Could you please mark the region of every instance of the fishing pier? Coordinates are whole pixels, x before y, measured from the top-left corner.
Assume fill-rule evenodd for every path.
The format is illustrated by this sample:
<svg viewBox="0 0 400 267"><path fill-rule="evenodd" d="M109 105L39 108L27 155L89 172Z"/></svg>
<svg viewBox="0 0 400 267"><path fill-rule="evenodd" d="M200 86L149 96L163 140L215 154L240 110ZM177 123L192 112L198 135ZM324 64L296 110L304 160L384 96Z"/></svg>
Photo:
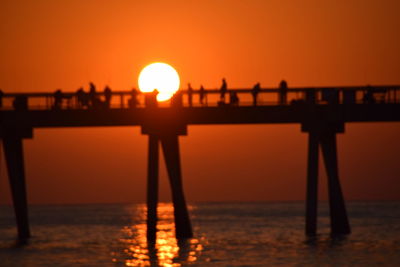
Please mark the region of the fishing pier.
<svg viewBox="0 0 400 267"><path fill-rule="evenodd" d="M305 229L306 235L314 235L317 231L318 176L319 152L321 150L328 179L331 226L331 234L349 234L351 231L338 173L338 163L336 135L345 132L346 123L365 122L400 122L400 86L383 86L328 87L308 88L274 88L230 89L222 93L220 89L196 90L180 90L179 96L170 101L157 103L152 93L144 94L133 91L117 91L109 92L108 101L103 92L97 92L90 97L98 100L98 105L83 102L76 93L3 93L1 97L0 118L0 136L2 140L15 213L19 240L25 240L30 237L24 166L23 139L33 138L35 129L41 128L127 126L141 127L142 134L148 135L147 218L147 240L154 243L156 237L159 163L159 149L162 149L171 186L175 219L176 237L180 239L192 237L193 233L184 195L179 144L179 136L188 134L187 125L242 124L298 124L302 132L308 134L308 156L306 198Z"/></svg>

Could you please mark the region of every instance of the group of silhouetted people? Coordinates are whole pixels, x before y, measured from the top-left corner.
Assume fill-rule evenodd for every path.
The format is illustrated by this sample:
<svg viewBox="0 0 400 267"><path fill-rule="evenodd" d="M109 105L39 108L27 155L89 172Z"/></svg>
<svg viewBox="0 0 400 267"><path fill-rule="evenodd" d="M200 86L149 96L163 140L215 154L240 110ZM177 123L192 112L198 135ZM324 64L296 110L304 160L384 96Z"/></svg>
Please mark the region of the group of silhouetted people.
<svg viewBox="0 0 400 267"><path fill-rule="evenodd" d="M228 90L228 86L225 78L223 78L221 86L219 90L219 99L217 103L218 106L238 106L240 100L238 96L238 90ZM207 105L207 92L202 85L200 87L197 92L193 89L190 83L188 83L187 92L187 102L189 107L193 107L193 94L196 92L199 96L199 102L201 106ZM282 80L279 85L279 92L278 90L279 98L279 104L283 105L287 104L287 92L288 86L286 81ZM253 106L257 106L259 102L258 95L262 91L260 83L256 83L251 90L252 100ZM182 104L182 95L179 90L176 94L180 95L174 95L173 99L171 100L172 106L178 106ZM229 99L227 100L226 95L229 95Z"/></svg>
<svg viewBox="0 0 400 267"><path fill-rule="evenodd" d="M228 90L227 83L224 77L222 80L222 84L220 88L220 100L218 101L218 105L221 106L225 105L238 106L239 104L239 98L237 94L237 91L231 91L229 95L230 96L229 101L227 104L225 101L225 95L227 94ZM286 80L282 80L279 85L279 104L283 105L287 103L287 90L288 88ZM258 96L261 91L261 87L260 83L256 83L251 90L252 100L253 106L257 106L258 102L259 102L258 97Z"/></svg>
<svg viewBox="0 0 400 267"><path fill-rule="evenodd" d="M128 94L124 92L113 93L109 86L105 86L103 92L97 92L95 84L90 82L88 91L85 91L83 87L79 88L75 93L63 93L60 88L54 92L51 104L52 109L58 110L64 108L71 108L73 103L74 108L85 109L110 109L112 98L115 94L121 96L120 108L124 108L124 97ZM216 104L220 107L225 106L239 106L240 99L237 93L250 93L252 98L252 105L256 106L260 104L259 93L269 91L266 89L262 89L259 82L254 85L251 90L228 90L227 80L223 77L221 87L216 90L206 91L202 84L196 91L189 82L186 91L178 90L172 97L170 101L172 107L183 107L183 97L186 92L187 95L187 106L193 107L193 98L194 94L198 95L198 103L202 106L207 106L207 95L213 93L218 93L219 97ZM356 90L343 90L328 88L322 88L322 90L317 90L310 88L301 90L304 93L303 97L291 100L290 104L315 104L319 101L330 104L354 104L357 102L356 95ZM387 95L387 89L383 88L375 88L371 86L367 86L363 91L362 103L366 104L385 103ZM286 81L282 79L277 90L272 90L269 92L277 92L279 105L284 105L288 104L287 96L288 90L288 85ZM28 95L19 94L12 100L12 105L15 110L28 110ZM155 89L152 93L144 93L144 103L145 107L158 107L157 96L159 92ZM132 89L129 93L130 97L127 102L128 108L135 108L141 105L138 98L142 93L136 89ZM3 107L3 102L4 94L0 89L0 108Z"/></svg>
<svg viewBox="0 0 400 267"><path fill-rule="evenodd" d="M95 83L89 82L89 90L86 92L82 86L73 94L68 93L66 94L59 89L56 90L53 95L54 100L53 103L52 108L57 110L64 107L71 108L71 100L75 100L76 107L82 109L107 109L111 107L111 102L113 94L111 89L109 86L105 86L104 91L100 93L97 93ZM239 106L238 90L228 90L228 86L225 78L223 78L221 86L219 90L219 95L218 106ZM207 90L204 89L202 84L198 90L193 89L190 83L188 83L187 94L188 107L193 107L193 97L194 93L199 94L199 102L201 106L207 105ZM145 94L145 107L153 107L157 106L157 98L158 92L155 88L153 92ZM282 80L279 86L279 104L286 104L287 100L287 84L285 80ZM135 108L139 106L138 94L142 94L136 89L132 89L130 93L130 98L127 102L129 108ZM179 107L183 106L183 92L178 90L171 99L171 106L175 107ZM257 106L259 102L258 97L260 92L262 91L260 83L256 83L251 90L251 93L253 101L253 106ZM20 96L15 98L13 105L15 109L27 109L27 97ZM2 98L3 94L0 90L0 108L2 105ZM228 102L226 97L227 93L229 96ZM124 105L121 102L121 107ZM370 101L367 95L368 101Z"/></svg>
<svg viewBox="0 0 400 267"><path fill-rule="evenodd" d="M199 102L202 106L206 104L206 92L203 86L201 84L199 91L198 89L199 98ZM189 107L192 107L193 105L193 95L195 91L192 87L190 83L188 83L187 96L188 94L188 103ZM174 97L181 98L182 98L181 92L179 91L175 93L177 94L181 94ZM174 102L176 102L176 100L171 100Z"/></svg>
<svg viewBox="0 0 400 267"><path fill-rule="evenodd" d="M54 99L53 105L53 109L61 109L64 105L65 100L68 108L70 107L72 98L74 97L77 108L98 109L106 109L110 108L113 94L111 89L109 86L105 86L104 90L101 94L96 91L96 87L94 83L90 82L88 92L85 91L83 87L79 88L74 95L70 94L65 94L59 89L55 91L53 95ZM221 86L219 90L219 95L218 106L239 106L239 101L240 101L237 90L228 90L228 86L225 78L223 78ZM199 102L201 106L207 105L207 92L201 84L200 88L197 91L193 89L190 83L188 83L187 92L187 101L189 107L193 107L193 97L194 93L199 94ZM150 93L146 93L145 100L145 107L153 107L157 106L157 98L158 92L156 89ZM287 100L287 84L285 80L282 80L279 86L279 104L286 104ZM132 89L130 93L130 98L127 103L129 108L135 108L139 106L138 95L141 93L136 89ZM182 91L177 91L171 99L171 106L178 107L183 105L183 95ZM260 83L256 83L251 90L251 93L253 101L253 106L257 106L258 102L258 94L262 91ZM21 109L24 105L24 100L18 99L15 104L17 106ZM0 93L0 106L1 104L1 91ZM226 96L228 93L229 99L227 100Z"/></svg>
<svg viewBox="0 0 400 267"><path fill-rule="evenodd" d="M27 110L28 108L28 100L27 96L23 95L18 95L20 96L15 97L12 103L13 108L16 110ZM3 101L4 93L0 88L0 108L4 107L3 106Z"/></svg>
<svg viewBox="0 0 400 267"><path fill-rule="evenodd" d="M103 98L100 97L101 94L97 93L95 84L91 82L89 84L89 91L85 92L84 88L82 87L77 90L74 96L76 101L77 108L93 108L97 109L102 108L110 108L112 96L112 92L110 86L105 86L104 90L102 94ZM59 89L54 92L53 96L54 98L53 109L62 109L64 100L67 100L67 107L70 107L70 103L72 96L71 94L65 94Z"/></svg>
<svg viewBox="0 0 400 267"><path fill-rule="evenodd" d="M65 94L59 89L54 92L53 96L54 100L52 108L57 110L63 107L64 100L67 100L67 108L71 107L71 98L75 98L76 107L82 109L107 109L111 107L111 102L113 94L112 90L109 86L105 86L104 91L100 93L96 91L96 87L94 83L90 82L89 85L89 90L87 93L82 86L79 88L74 95L69 94ZM134 108L139 105L138 96L140 93L137 89L133 88L130 93L130 97L127 102L129 108Z"/></svg>

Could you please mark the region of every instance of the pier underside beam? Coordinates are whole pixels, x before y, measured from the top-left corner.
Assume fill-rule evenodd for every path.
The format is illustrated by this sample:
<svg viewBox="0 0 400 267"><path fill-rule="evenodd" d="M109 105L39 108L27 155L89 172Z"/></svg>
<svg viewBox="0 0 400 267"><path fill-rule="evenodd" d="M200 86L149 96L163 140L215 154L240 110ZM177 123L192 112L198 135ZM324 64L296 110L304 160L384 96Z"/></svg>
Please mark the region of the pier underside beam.
<svg viewBox="0 0 400 267"><path fill-rule="evenodd" d="M147 241L153 244L156 240L157 226L157 217L158 195L158 191L159 169L159 138L155 135L149 135L148 152L148 169L147 192Z"/></svg>
<svg viewBox="0 0 400 267"><path fill-rule="evenodd" d="M176 234L177 239L191 238L193 236L191 224L187 208L183 190L181 168L178 135L174 134L168 134L162 136L160 138L169 178L172 192L173 203L174 207L174 211Z"/></svg>
<svg viewBox="0 0 400 267"><path fill-rule="evenodd" d="M30 233L28 217L27 197L26 192L25 173L24 169L23 146L21 137L13 136L8 136L2 138L3 144L5 157L8 173L12 196L13 203L16 217L18 236L19 241L23 241L30 237Z"/></svg>

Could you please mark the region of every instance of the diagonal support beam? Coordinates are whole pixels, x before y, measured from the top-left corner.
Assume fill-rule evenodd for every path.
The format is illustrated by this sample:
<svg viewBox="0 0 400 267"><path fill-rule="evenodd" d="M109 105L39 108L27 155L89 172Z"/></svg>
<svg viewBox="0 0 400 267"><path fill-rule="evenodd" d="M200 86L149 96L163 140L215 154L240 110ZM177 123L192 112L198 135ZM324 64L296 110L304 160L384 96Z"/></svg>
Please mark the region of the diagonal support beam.
<svg viewBox="0 0 400 267"><path fill-rule="evenodd" d="M30 233L28 217L28 212L26 190L25 177L24 164L23 151L22 138L14 136L3 137L3 144L9 179L14 207L16 217L18 234L18 240L23 241L30 237Z"/></svg>
<svg viewBox="0 0 400 267"><path fill-rule="evenodd" d="M191 238L193 236L191 224L189 217L185 199L183 190L181 168L178 135L174 134L169 134L161 136L161 143L168 173L171 187L174 207L174 211L176 234L177 239Z"/></svg>

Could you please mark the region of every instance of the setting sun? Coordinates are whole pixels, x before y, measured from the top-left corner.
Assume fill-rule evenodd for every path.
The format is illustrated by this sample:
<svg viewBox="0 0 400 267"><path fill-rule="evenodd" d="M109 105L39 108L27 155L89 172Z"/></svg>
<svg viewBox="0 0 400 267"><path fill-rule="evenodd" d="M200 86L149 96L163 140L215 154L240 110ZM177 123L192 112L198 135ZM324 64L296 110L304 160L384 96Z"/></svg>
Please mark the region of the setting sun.
<svg viewBox="0 0 400 267"><path fill-rule="evenodd" d="M151 92L156 88L159 92L157 99L159 101L164 101L170 99L175 92L179 89L180 80L177 71L171 66L165 63L157 62L158 63L153 63L145 67L141 72L138 79L139 89L143 92Z"/></svg>

